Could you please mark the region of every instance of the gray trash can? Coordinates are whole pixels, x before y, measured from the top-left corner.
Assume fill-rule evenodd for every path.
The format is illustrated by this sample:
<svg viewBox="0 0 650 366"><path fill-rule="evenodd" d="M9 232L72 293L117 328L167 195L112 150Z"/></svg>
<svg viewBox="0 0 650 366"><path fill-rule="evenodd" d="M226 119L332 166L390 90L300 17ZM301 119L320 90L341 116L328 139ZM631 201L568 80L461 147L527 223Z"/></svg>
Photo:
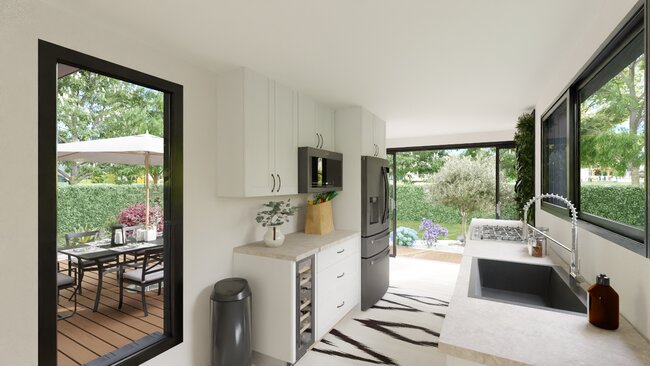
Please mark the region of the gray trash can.
<svg viewBox="0 0 650 366"><path fill-rule="evenodd" d="M212 347L211 366L250 366L252 354L251 335L251 290L246 280L241 278L229 278L217 282L214 286L211 297Z"/></svg>

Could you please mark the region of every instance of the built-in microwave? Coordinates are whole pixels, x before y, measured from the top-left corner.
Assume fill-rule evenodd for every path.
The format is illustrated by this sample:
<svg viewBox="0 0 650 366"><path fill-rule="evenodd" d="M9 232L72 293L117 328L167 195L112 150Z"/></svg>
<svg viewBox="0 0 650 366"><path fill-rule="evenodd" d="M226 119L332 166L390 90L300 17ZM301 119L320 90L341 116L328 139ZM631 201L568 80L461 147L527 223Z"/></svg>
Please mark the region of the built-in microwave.
<svg viewBox="0 0 650 366"><path fill-rule="evenodd" d="M298 183L298 189L299 193L313 193L342 190L342 171L343 157L340 153L309 147L300 147L298 150L298 172L299 176Z"/></svg>

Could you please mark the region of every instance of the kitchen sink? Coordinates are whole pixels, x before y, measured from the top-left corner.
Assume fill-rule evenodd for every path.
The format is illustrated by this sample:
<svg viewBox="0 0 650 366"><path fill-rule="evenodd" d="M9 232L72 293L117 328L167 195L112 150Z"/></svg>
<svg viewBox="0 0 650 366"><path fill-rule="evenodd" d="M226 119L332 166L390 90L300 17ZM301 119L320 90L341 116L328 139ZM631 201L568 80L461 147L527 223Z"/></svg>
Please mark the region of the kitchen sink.
<svg viewBox="0 0 650 366"><path fill-rule="evenodd" d="M471 269L469 289L469 297L478 298L543 309L563 312L587 314L587 295L583 289L575 285L570 284L569 275L560 266L552 266L511 262L478 258L474 258Z"/></svg>

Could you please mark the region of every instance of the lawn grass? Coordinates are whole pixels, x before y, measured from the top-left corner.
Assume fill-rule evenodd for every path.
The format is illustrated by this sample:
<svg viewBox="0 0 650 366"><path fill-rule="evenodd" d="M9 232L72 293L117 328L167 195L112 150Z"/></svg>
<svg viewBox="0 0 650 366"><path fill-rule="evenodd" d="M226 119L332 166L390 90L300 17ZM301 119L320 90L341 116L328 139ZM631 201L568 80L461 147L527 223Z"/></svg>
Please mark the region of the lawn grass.
<svg viewBox="0 0 650 366"><path fill-rule="evenodd" d="M439 237L439 239L448 240L455 240L462 235L462 231L461 224L440 224L447 229L449 233L447 237ZM414 229L418 232L418 237L422 240L422 233L418 231L420 224L420 221L415 221L397 220L397 227L403 226Z"/></svg>

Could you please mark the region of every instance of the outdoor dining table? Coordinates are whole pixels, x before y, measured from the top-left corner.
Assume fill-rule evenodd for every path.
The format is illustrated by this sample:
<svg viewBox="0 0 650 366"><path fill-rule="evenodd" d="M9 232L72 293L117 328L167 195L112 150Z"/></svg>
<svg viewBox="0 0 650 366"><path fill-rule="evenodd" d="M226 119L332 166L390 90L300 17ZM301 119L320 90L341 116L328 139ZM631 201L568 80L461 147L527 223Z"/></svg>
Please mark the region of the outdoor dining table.
<svg viewBox="0 0 650 366"><path fill-rule="evenodd" d="M162 236L152 241L138 242L134 242L121 245L112 245L109 243L100 242L81 244L70 247L65 247L58 250L60 253L77 258L78 262L85 261L94 262L101 274L104 263L100 260L113 257L117 258L118 264L131 262L128 260L122 260L120 263L119 256L126 258L126 255L133 254L146 249L157 249L162 248L164 241ZM98 275L98 280L93 312L96 312L100 301L103 280L102 275Z"/></svg>

